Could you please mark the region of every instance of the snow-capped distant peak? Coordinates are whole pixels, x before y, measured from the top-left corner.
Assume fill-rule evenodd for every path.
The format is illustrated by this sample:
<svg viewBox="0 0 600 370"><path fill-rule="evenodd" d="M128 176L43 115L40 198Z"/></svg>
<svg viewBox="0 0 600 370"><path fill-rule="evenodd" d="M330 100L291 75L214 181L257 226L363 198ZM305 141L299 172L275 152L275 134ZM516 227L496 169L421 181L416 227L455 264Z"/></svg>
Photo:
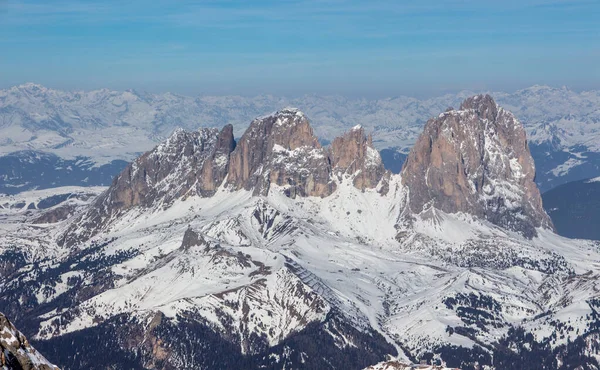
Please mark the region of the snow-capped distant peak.
<svg viewBox="0 0 600 370"><path fill-rule="evenodd" d="M30 89L47 90L47 88L40 84L38 84L31 82L26 82L28 83L24 83L18 86L18 88L23 89Z"/></svg>
<svg viewBox="0 0 600 370"><path fill-rule="evenodd" d="M589 183L600 182L600 177L595 177L597 178L593 178L587 181L586 183Z"/></svg>

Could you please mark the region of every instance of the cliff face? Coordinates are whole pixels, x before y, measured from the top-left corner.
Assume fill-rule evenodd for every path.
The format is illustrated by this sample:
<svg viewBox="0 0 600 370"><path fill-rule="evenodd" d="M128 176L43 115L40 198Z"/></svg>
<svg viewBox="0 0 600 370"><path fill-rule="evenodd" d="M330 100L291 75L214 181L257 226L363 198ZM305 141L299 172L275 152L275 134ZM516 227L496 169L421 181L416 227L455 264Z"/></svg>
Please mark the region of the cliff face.
<svg viewBox="0 0 600 370"><path fill-rule="evenodd" d="M489 95L477 95L464 101L459 110L450 110L428 121L422 134L408 156L402 171L402 181L409 189L408 205L412 213L419 213L431 207L450 213L463 212L483 218L499 226L519 232L528 237L536 236L536 227L552 227L551 221L543 209L540 193L534 182L535 168L527 143L525 132L520 122L509 112L499 107Z"/></svg>
<svg viewBox="0 0 600 370"><path fill-rule="evenodd" d="M353 183L356 188L363 190L367 188L375 188L386 173L380 154L373 146L371 136L365 136L364 129L360 126L356 126L342 136L334 139L329 150L329 155L334 173L341 174L354 175Z"/></svg>
<svg viewBox="0 0 600 370"><path fill-rule="evenodd" d="M209 157L202 163L200 172L197 177L197 192L203 196L212 196L218 187L222 184L228 173L230 155L236 145L233 134L233 125L226 125L217 136L214 148L209 151Z"/></svg>
<svg viewBox="0 0 600 370"><path fill-rule="evenodd" d="M321 146L315 136L308 120L298 109L287 108L268 116L256 119L251 124L239 141L236 148L231 155L231 161L229 169L228 183L235 189L253 190L254 195L266 195L272 183L286 188L286 192L291 196L328 196L335 190L335 186L330 177L331 169L326 152Z"/></svg>

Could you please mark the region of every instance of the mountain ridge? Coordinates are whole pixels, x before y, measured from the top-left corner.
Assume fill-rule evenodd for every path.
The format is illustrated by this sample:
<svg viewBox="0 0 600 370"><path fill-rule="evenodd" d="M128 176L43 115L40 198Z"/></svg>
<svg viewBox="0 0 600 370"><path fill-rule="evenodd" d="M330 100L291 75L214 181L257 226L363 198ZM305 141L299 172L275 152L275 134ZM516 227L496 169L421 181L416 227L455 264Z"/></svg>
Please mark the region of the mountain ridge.
<svg viewBox="0 0 600 370"><path fill-rule="evenodd" d="M373 134L374 147L407 154L421 132L426 121L449 106L458 106L471 92L462 92L422 100L406 97L375 99L353 99L336 96L307 95L299 98L287 98L270 96L246 97L227 96L217 97L204 96L190 97L169 93L161 94L140 93L132 90L122 92L105 89L83 92L68 92L46 88L38 85L26 85L0 90L0 151L3 156L23 150L41 151L54 154L65 160L83 158L97 167L115 161L130 161L168 137L177 126L190 131L202 127L222 127L226 124L233 124L235 134L239 137L251 119L284 106L297 106L318 123L314 129L317 137L330 141L359 123ZM552 88L543 86L520 90L514 93L493 93L499 103L517 115L525 125L539 171L537 182L541 189L545 190L562 183L600 174L600 147L597 146L600 120L600 93L593 91L579 93L563 88ZM0 174L11 186L32 182L27 189L40 183L28 176L14 177L9 171ZM115 168L110 175L115 176L122 168Z"/></svg>

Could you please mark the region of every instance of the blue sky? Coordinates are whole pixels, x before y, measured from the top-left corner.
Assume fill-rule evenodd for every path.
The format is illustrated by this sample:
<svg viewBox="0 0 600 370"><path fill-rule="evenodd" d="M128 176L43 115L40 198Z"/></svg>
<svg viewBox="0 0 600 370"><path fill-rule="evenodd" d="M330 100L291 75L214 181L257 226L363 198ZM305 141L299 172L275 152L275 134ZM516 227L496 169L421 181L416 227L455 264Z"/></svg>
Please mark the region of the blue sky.
<svg viewBox="0 0 600 370"><path fill-rule="evenodd" d="M103 87L189 94L266 94L299 95L307 93L365 96L387 96L400 95L427 96L465 89L511 91L535 84L565 85L578 90L600 88L600 0L465 0L431 1L373 0L367 1L309 0L179 1L175 0L121 1L22 1L0 0L0 88L31 81L62 89L89 89Z"/></svg>

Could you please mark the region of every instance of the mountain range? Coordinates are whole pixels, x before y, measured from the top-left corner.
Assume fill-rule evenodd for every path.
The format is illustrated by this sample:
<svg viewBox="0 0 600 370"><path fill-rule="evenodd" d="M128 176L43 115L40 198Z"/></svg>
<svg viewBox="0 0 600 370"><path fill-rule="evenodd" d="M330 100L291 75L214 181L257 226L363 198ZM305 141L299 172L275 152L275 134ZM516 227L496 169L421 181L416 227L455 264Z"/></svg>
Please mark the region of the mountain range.
<svg viewBox="0 0 600 370"><path fill-rule="evenodd" d="M194 131L201 127L220 127L232 123L235 135L241 135L250 119L285 106L296 106L315 121L314 130L323 146L355 125L360 125L372 134L374 147L380 151L386 168L398 173L405 158L427 120L449 107L459 106L463 99L474 94L467 91L421 100L408 97L369 99L308 95L296 98L277 97L268 95L252 97L230 96L210 96L188 97L170 93L158 94L103 89L91 91L61 91L30 83L0 90L0 192L11 194L24 190L75 185L85 186L106 185L132 160L167 138L176 127ZM553 88L546 86L533 86L513 93L494 92L490 94L502 105L520 118L528 134L530 148L537 166L537 184L543 192L564 183L600 175L600 91L575 92L566 88Z"/></svg>
<svg viewBox="0 0 600 370"><path fill-rule="evenodd" d="M510 110L496 103L489 94L466 97L456 108L443 108L423 124L398 175L386 169L377 147L378 138L361 125L350 126L326 146L304 111L290 107L253 119L241 135L228 123L218 128L180 129L126 166L107 187L63 187L22 192L0 198L0 226L5 237L0 240L0 310L13 320L39 351L63 369L218 369L291 368L324 369L402 368L418 362L470 369L600 369L598 277L600 270L600 242L562 238L544 209L536 178L536 165L526 128Z"/></svg>

